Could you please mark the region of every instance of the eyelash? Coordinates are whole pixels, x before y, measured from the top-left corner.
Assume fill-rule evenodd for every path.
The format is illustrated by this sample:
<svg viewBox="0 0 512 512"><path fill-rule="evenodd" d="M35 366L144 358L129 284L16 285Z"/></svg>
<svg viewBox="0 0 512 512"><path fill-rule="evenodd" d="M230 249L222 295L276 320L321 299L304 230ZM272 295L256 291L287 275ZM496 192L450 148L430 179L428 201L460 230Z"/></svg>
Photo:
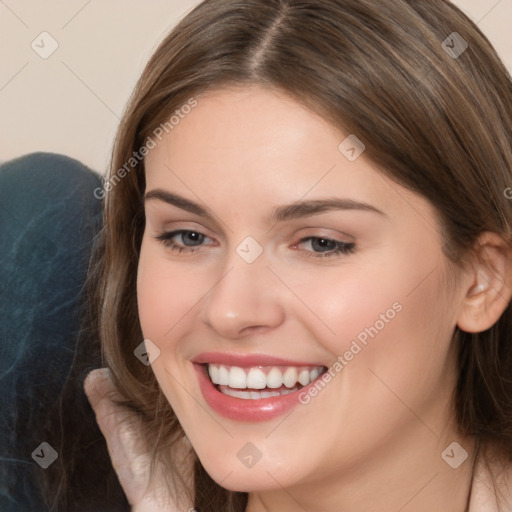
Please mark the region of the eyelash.
<svg viewBox="0 0 512 512"><path fill-rule="evenodd" d="M353 243L342 242L325 237L312 236L301 239L299 243L302 243L314 240L321 240L334 243L335 245L335 249L324 253L314 253L316 252L301 250L309 257L318 258L322 258L338 256L342 254L352 254L355 250L355 244ZM175 230L177 231L164 232L155 237L158 240L165 246L170 248L174 252L183 253L181 252L192 253L197 252L195 246L189 247L183 247L172 240L175 236L190 233L194 233L202 237L207 238L206 236L196 231L190 230Z"/></svg>

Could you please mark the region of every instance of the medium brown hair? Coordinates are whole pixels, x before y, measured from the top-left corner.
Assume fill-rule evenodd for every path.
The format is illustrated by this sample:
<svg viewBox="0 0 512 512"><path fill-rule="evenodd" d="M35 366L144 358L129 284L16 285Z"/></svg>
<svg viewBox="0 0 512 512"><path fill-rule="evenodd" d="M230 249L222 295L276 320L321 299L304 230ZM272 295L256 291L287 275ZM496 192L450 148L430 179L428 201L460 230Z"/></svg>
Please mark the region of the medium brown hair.
<svg viewBox="0 0 512 512"><path fill-rule="evenodd" d="M206 0L188 14L169 34L154 53L139 80L118 131L111 167L112 177L183 104L212 88L255 84L283 91L345 132L355 134L366 146L365 155L391 180L425 197L436 209L442 224L445 254L452 263L461 266L482 232L491 231L509 239L512 210L503 190L512 185L512 80L486 36L458 9L446 0L245 0ZM144 418L146 439L174 475L173 446L185 435L150 370L132 354L143 338L137 313L136 282L138 259L145 222L142 198L145 191L144 161L140 162L107 192L100 267L95 277L98 286L94 301L104 356L121 392L128 397L130 406ZM453 402L461 434L478 436L482 445L496 446L507 460L512 459L512 343L511 305L490 330L474 335L455 329L453 343L457 345L459 374ZM200 512L244 511L248 495L225 490L215 483L196 460L195 505ZM442 43L456 31L469 46L457 59L446 51Z"/></svg>

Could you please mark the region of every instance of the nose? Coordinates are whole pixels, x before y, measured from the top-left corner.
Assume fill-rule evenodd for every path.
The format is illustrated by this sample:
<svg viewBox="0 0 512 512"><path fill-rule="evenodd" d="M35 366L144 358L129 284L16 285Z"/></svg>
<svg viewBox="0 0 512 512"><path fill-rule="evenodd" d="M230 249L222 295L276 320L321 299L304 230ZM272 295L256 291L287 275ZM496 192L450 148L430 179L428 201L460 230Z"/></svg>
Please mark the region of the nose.
<svg viewBox="0 0 512 512"><path fill-rule="evenodd" d="M212 289L204 298L200 315L202 321L222 338L234 339L258 332L262 333L277 327L283 322L285 317L284 302L280 296L282 290L277 285L263 258L249 264L242 261L236 261L239 256L235 254L234 258L229 260Z"/></svg>

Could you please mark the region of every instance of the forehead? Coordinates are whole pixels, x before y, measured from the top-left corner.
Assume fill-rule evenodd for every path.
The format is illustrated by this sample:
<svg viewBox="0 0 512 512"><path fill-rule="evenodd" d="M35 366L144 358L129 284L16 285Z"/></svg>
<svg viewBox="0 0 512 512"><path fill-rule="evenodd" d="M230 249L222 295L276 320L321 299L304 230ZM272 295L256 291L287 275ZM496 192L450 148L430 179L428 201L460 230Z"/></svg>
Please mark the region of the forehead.
<svg viewBox="0 0 512 512"><path fill-rule="evenodd" d="M398 216L417 214L429 217L434 212L426 200L393 182L382 174L363 154L353 162L341 152L339 146L350 134L343 132L318 115L282 92L254 86L249 87L217 89L196 97L197 105L181 118L146 157L147 187L173 190L189 197L207 198L218 207L227 207L226 200L239 212L242 207L265 208L306 198L311 199L336 196L372 203L379 209Z"/></svg>
<svg viewBox="0 0 512 512"><path fill-rule="evenodd" d="M283 161L301 160L305 157L311 160L320 162L325 159L333 160L337 155L337 142L342 136L334 127L306 108L283 93L255 86L240 88L232 88L213 90L196 98L197 105L174 126L147 158L150 167L154 159L172 158L174 163L200 161L221 162L223 166L230 164L241 166L242 163L254 167L259 164Z"/></svg>

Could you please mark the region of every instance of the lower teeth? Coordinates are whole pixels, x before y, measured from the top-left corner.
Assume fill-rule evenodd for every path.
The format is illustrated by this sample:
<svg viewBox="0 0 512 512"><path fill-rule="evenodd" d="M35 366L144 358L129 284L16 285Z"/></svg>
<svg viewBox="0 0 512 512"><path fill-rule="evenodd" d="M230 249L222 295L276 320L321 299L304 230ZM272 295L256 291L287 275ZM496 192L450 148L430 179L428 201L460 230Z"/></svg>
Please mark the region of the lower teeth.
<svg viewBox="0 0 512 512"><path fill-rule="evenodd" d="M236 398L257 400L266 398L275 397L283 395L297 391L302 386L296 386L290 389L282 387L280 391L274 390L265 391L259 390L244 390L231 388L228 386L216 386L220 392L226 395L231 396Z"/></svg>

